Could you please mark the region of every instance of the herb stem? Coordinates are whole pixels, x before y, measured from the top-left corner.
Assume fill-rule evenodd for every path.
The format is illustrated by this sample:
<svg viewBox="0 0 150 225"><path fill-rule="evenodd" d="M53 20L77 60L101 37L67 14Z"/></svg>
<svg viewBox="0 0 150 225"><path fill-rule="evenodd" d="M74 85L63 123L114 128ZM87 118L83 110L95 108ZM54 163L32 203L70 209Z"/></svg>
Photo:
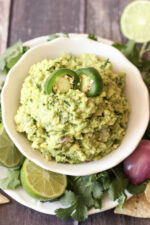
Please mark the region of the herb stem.
<svg viewBox="0 0 150 225"><path fill-rule="evenodd" d="M144 43L143 44L140 51L139 55L140 57L140 61L144 53L150 50L148 47L146 50L147 42L146 42Z"/></svg>

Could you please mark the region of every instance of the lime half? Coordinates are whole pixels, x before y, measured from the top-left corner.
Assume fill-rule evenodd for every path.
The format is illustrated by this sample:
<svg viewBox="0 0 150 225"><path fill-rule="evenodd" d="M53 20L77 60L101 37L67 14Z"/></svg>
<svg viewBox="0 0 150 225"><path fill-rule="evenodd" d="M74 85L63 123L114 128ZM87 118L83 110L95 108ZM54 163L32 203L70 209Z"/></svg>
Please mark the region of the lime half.
<svg viewBox="0 0 150 225"><path fill-rule="evenodd" d="M5 130L3 130L5 129L1 130L0 135L0 164L1 164L6 167L11 168L15 167L22 163L24 158L25 157L21 154L13 143L8 136Z"/></svg>
<svg viewBox="0 0 150 225"><path fill-rule="evenodd" d="M122 14L120 22L122 32L126 38L131 39L139 43L142 43L150 41L150 1L144 0L137 0L139 1L134 1L128 4L125 8Z"/></svg>
<svg viewBox="0 0 150 225"><path fill-rule="evenodd" d="M30 160L26 159L21 170L21 179L22 185L26 192L33 197L41 199L52 199L56 198L60 196L64 193L67 183L67 179L65 175L59 174L52 172L46 170L38 166L32 162Z"/></svg>

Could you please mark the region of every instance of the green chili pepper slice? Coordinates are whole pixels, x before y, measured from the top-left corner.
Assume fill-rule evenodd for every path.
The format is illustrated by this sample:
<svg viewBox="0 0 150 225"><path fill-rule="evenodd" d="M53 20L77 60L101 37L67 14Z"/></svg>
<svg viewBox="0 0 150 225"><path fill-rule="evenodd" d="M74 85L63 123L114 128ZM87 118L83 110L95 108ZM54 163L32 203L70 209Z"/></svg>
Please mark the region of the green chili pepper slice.
<svg viewBox="0 0 150 225"><path fill-rule="evenodd" d="M50 94L53 90L53 86L55 82L57 77L64 75L66 75L70 77L73 77L73 87L74 89L78 89L78 85L80 81L79 77L76 72L73 71L69 69L63 68L61 69L59 69L53 72L47 79L45 85L45 90L46 94Z"/></svg>
<svg viewBox="0 0 150 225"><path fill-rule="evenodd" d="M79 75L80 79L82 75L84 75L88 77L90 81L90 89L89 86L85 92L88 98L89 97L95 97L100 95L103 89L103 81L99 73L96 69L92 67L87 67L89 68L82 68L77 70L76 73Z"/></svg>

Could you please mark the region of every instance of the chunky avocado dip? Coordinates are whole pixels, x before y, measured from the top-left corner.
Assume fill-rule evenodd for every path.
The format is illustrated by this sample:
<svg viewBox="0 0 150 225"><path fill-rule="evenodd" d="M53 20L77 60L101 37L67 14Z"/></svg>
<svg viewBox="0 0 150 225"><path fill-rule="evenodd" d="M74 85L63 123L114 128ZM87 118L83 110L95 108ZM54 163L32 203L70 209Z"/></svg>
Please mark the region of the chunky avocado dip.
<svg viewBox="0 0 150 225"><path fill-rule="evenodd" d="M20 106L15 117L16 128L18 132L24 132L27 136L28 140L31 141L33 149L41 152L43 156L48 160L54 160L65 163L79 163L97 160L108 154L119 146L125 134L128 120L129 111L129 107L126 96L124 95L125 73L113 73L111 63L107 60L100 59L96 56L92 54L85 54L79 57L66 54L61 57L54 59L46 59L30 67L29 74L24 81L21 93ZM96 70L102 81L98 88L95 81L89 79L87 75L92 76L92 70ZM70 72L63 74L62 69L74 71L77 75ZM97 93L94 89L94 95L90 95L92 88L97 88ZM80 68L88 68L84 71ZM90 72L89 68L93 68ZM76 78L76 85L74 84Z"/></svg>

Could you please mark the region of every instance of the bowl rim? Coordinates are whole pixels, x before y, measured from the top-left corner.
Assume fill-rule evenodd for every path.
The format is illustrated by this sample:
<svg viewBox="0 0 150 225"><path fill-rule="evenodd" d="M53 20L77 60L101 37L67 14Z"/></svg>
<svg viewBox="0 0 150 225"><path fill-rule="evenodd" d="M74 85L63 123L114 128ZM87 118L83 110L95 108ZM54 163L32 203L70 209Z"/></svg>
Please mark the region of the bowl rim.
<svg viewBox="0 0 150 225"><path fill-rule="evenodd" d="M129 156L129 154L122 158L114 162L109 166L108 167L101 170L96 167L97 163L102 159L95 161L91 161L95 163L95 170L85 172L81 171L75 172L76 173L64 169L60 171L60 169L59 170L54 168L48 168L40 162L35 159L32 159L22 148L17 142L10 131L7 123L7 119L5 116L5 94L7 87L9 83L9 77L10 79L12 73L17 67L21 65L21 64L27 56L33 52L34 52L34 50L44 46L51 45L63 39L69 39L67 38L62 37L49 42L43 43L33 47L27 51L15 65L9 72L6 79L5 84L2 91L1 97L2 101L1 100L2 108L2 113L4 126L8 134L13 141L17 147L25 156L38 165L44 168L55 172L62 173L67 175L80 176L88 175L103 171L111 168L117 165L127 157ZM131 154L137 146L141 139L147 127L149 120L149 96L148 91L139 71L120 51L112 46L107 45L109 44L100 43L100 44L111 48L125 60L136 72L139 80L141 83L143 87L143 93L144 91L147 99L147 113L145 113L144 117L144 121L145 123L141 137L136 144L133 149L130 153ZM76 39L85 38L85 34L75 34L71 34L71 38ZM82 167L80 166L87 163L87 165L92 162L83 162L85 163L75 164L66 164L64 165L69 165L73 168L76 166ZM54 162L57 164L60 164L60 168L61 168L62 163L58 163ZM89 40L87 41L93 42L93 40ZM26 44L30 42L29 41L24 43ZM94 42L98 43L99 45L99 42Z"/></svg>

